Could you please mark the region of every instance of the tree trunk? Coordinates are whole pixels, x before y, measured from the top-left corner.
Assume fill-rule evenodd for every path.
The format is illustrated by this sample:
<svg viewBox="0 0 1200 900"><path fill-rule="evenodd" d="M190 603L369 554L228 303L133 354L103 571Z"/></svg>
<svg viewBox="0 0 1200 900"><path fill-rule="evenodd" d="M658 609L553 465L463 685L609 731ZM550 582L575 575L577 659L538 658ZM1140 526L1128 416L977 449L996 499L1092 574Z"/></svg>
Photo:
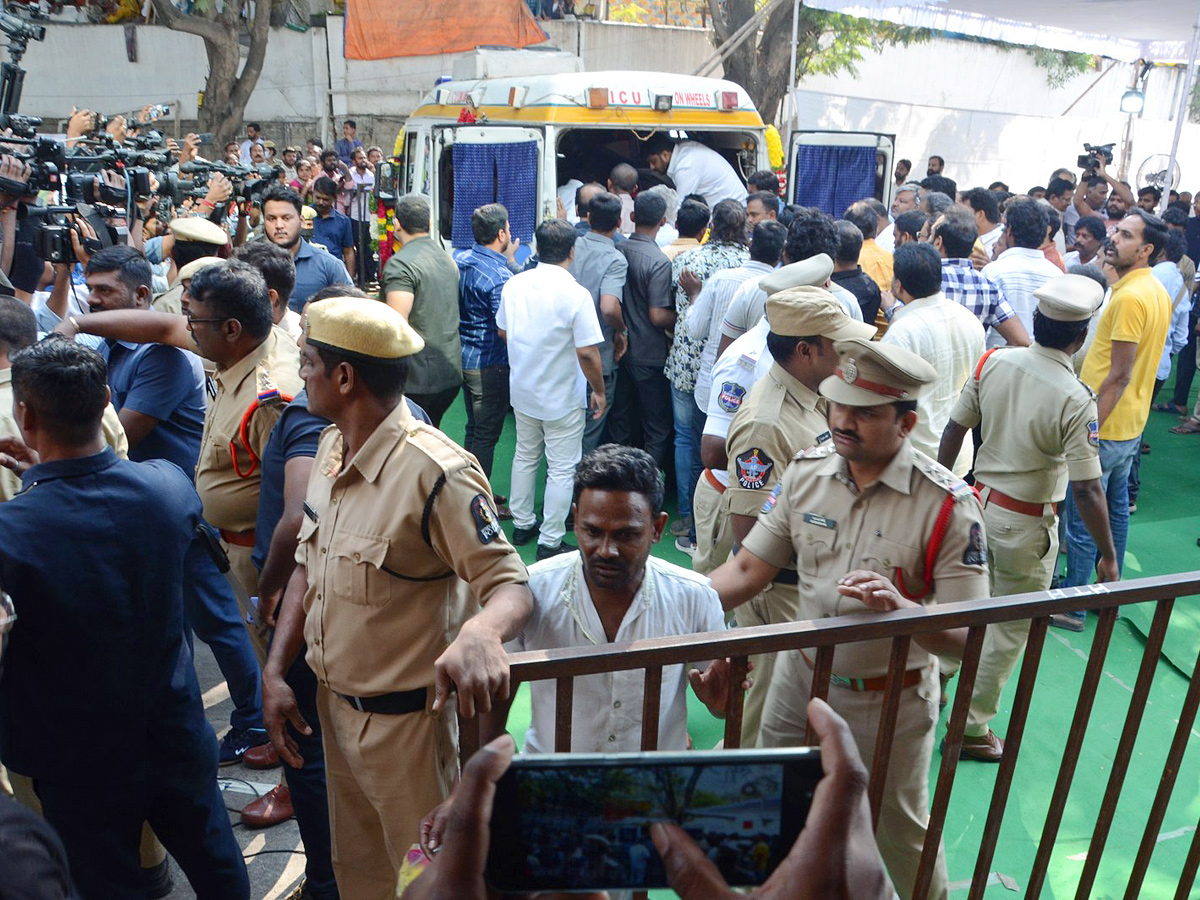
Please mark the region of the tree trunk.
<svg viewBox="0 0 1200 900"><path fill-rule="evenodd" d="M201 37L204 41L209 65L203 104L199 116L201 130L213 132L215 142L219 147L234 137L240 130L246 105L260 76L264 63L273 0L259 0L255 5L255 16L249 27L250 45L246 60L242 66L239 38L242 26L240 18L244 3L227 0L223 11L209 16L182 13L168 0L151 0L160 21L169 28Z"/></svg>

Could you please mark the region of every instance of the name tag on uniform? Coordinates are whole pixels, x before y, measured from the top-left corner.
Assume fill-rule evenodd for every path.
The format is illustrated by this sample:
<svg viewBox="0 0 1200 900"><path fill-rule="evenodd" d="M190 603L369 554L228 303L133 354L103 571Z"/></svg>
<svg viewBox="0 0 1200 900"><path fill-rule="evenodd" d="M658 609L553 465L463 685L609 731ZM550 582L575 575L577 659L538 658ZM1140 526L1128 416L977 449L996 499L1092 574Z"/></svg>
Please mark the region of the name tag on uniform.
<svg viewBox="0 0 1200 900"><path fill-rule="evenodd" d="M819 445L831 439L831 433L829 430L818 435L815 441L815 444Z"/></svg>
<svg viewBox="0 0 1200 900"><path fill-rule="evenodd" d="M313 507L306 501L303 504L303 513L316 524L319 520L318 516Z"/></svg>
<svg viewBox="0 0 1200 900"><path fill-rule="evenodd" d="M836 529L837 525L836 521L815 513L807 512L803 514L803 522L827 529Z"/></svg>

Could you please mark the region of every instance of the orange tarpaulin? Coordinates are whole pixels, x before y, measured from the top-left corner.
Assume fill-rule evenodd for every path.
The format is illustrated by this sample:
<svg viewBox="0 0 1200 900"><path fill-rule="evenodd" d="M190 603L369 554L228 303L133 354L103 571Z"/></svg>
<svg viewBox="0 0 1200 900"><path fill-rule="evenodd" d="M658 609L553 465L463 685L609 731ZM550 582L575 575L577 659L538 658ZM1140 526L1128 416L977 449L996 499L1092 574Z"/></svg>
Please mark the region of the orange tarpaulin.
<svg viewBox="0 0 1200 900"><path fill-rule="evenodd" d="M523 0L378 0L348 0L345 21L345 58L362 60L431 55L468 51L483 44L522 47L548 40Z"/></svg>

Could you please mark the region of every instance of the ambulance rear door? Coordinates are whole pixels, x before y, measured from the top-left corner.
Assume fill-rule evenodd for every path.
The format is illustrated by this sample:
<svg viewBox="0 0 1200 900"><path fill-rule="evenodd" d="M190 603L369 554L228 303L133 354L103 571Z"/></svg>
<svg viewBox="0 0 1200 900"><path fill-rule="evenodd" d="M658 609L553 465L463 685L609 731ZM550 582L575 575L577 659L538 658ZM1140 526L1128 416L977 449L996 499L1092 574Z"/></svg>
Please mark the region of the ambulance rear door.
<svg viewBox="0 0 1200 900"><path fill-rule="evenodd" d="M894 184L893 170L894 134L823 131L793 131L788 152L787 181L787 202L816 207L836 218L840 218L850 204L865 198L876 197L890 209Z"/></svg>
<svg viewBox="0 0 1200 900"><path fill-rule="evenodd" d="M533 127L476 125L447 125L433 127L433 231L452 252L470 247L474 242L470 220L475 209L489 203L502 203L508 211L511 232L525 248L531 246L540 204L540 183L544 143L544 129Z"/></svg>

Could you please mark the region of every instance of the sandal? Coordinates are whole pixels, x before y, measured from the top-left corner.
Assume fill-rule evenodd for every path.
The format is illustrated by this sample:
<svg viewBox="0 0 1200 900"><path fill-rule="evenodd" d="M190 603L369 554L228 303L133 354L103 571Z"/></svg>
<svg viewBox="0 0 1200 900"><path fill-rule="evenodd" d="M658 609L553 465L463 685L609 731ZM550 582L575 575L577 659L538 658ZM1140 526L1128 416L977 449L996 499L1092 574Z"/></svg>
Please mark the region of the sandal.
<svg viewBox="0 0 1200 900"><path fill-rule="evenodd" d="M1200 420L1190 418L1182 424L1169 429L1170 433L1177 434L1195 434L1200 433Z"/></svg>
<svg viewBox="0 0 1200 900"><path fill-rule="evenodd" d="M1185 412L1183 408L1170 403L1158 403L1160 404L1155 404L1150 408L1154 411L1168 413L1174 413L1177 415L1183 415Z"/></svg>

